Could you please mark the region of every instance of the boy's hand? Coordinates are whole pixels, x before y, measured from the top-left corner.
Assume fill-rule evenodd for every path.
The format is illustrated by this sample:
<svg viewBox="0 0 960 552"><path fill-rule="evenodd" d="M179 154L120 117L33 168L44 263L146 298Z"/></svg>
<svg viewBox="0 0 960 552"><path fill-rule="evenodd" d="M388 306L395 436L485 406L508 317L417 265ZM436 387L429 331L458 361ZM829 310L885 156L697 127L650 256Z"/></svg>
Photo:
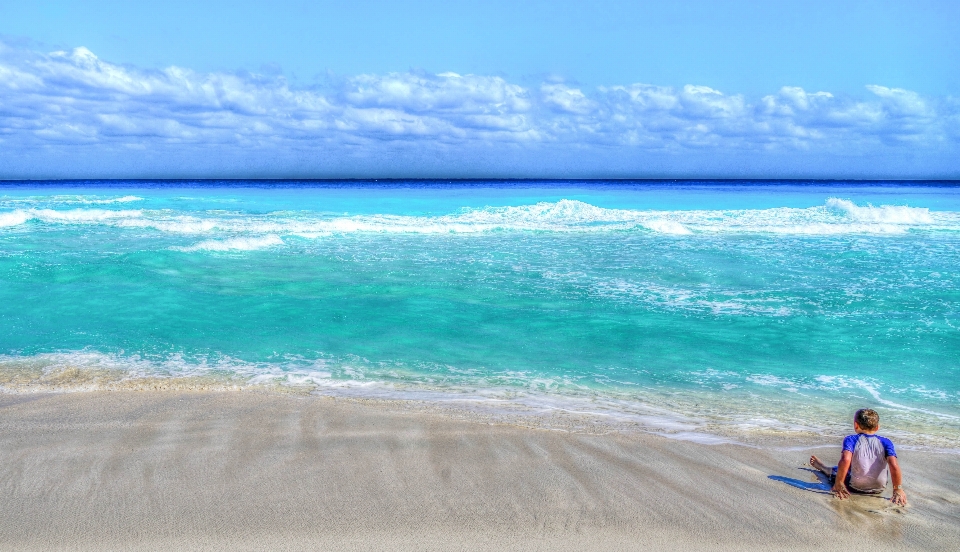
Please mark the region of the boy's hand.
<svg viewBox="0 0 960 552"><path fill-rule="evenodd" d="M891 500L895 505L902 506L907 506L907 498L905 492L901 489L895 489L892 496Z"/></svg>
<svg viewBox="0 0 960 552"><path fill-rule="evenodd" d="M844 499L850 496L849 490L846 488L845 484L841 482L837 482L832 489L833 494L839 499Z"/></svg>

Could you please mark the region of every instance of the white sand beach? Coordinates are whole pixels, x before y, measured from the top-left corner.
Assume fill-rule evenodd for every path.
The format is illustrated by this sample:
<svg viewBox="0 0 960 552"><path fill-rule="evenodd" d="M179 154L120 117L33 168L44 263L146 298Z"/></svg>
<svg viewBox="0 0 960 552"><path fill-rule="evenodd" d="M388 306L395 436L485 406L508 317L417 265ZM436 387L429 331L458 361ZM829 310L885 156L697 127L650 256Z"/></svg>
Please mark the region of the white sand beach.
<svg viewBox="0 0 960 552"><path fill-rule="evenodd" d="M860 496L841 502L816 488L816 476L804 465L811 452L831 461L839 448L761 449L737 445L706 445L638 433L595 435L490 424L405 409L399 404L246 392L112 392L0 395L0 550L761 550L955 550L960 538L960 455L906 450L900 452L910 506L902 510L884 499Z"/></svg>

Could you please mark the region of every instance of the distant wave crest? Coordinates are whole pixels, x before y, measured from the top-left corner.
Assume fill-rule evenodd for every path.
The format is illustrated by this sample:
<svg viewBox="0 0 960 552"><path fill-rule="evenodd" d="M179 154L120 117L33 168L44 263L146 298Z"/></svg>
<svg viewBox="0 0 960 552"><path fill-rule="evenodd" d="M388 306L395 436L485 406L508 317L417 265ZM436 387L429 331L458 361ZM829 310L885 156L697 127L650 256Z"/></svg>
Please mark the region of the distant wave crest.
<svg viewBox="0 0 960 552"><path fill-rule="evenodd" d="M836 211L847 217L861 222L908 225L921 225L934 224L934 220L930 213L929 209L904 206L894 206L886 205L877 207L871 206L858 206L849 200L831 198L826 201L826 207Z"/></svg>
<svg viewBox="0 0 960 552"><path fill-rule="evenodd" d="M32 221L46 225L95 224L126 228L150 229L173 234L209 236L218 240L189 246L186 250L257 249L282 243L282 235L309 238L362 233L467 234L498 232L581 232L637 231L680 236L729 233L798 235L901 234L912 231L960 231L960 212L933 212L926 208L886 205L858 205L848 199L828 198L824 205L815 207L729 210L643 210L609 209L569 199L518 206L466 208L456 213L434 216L418 216L383 214L333 215L312 212L292 211L261 214L215 211L185 214L181 211L136 209L20 209L0 213L0 227L19 226Z"/></svg>

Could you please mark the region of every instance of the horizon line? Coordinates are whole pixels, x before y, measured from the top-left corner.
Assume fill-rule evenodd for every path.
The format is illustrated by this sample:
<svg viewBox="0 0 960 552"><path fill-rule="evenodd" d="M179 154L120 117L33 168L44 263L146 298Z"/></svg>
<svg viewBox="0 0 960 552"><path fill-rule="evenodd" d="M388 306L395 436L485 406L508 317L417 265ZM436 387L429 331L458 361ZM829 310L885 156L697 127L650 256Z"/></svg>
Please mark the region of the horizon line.
<svg viewBox="0 0 960 552"><path fill-rule="evenodd" d="M359 177L337 178L324 177L320 178L241 178L231 177L217 178L206 177L202 178L74 178L0 179L0 186L24 184L76 184L97 182L110 183L191 183L238 183L242 182L261 183L394 183L414 182L433 183L486 183L490 182L543 183L549 182L622 183L683 183L706 182L729 183L841 183L864 184L872 183L951 184L960 184L960 178L729 178L647 178L643 177L633 178L533 178L523 177L511 178L497 177L493 178L473 177Z"/></svg>

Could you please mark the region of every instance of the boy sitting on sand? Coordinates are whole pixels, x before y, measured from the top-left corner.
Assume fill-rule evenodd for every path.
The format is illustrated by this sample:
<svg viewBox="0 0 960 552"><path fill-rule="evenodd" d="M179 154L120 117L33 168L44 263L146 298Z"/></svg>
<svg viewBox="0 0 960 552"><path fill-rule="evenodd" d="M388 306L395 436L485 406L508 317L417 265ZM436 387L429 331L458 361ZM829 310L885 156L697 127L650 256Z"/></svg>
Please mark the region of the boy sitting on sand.
<svg viewBox="0 0 960 552"><path fill-rule="evenodd" d="M833 494L840 499L847 498L850 493L847 486L858 492L868 494L879 494L885 489L887 481L887 470L888 466L893 485L892 503L906 507L907 499L902 487L902 476L893 443L887 438L875 434L880 428L878 413L871 409L860 409L854 415L854 427L856 434L847 436L843 442L841 459L838 465L830 469L815 456L811 456L810 465L827 475L833 484Z"/></svg>

